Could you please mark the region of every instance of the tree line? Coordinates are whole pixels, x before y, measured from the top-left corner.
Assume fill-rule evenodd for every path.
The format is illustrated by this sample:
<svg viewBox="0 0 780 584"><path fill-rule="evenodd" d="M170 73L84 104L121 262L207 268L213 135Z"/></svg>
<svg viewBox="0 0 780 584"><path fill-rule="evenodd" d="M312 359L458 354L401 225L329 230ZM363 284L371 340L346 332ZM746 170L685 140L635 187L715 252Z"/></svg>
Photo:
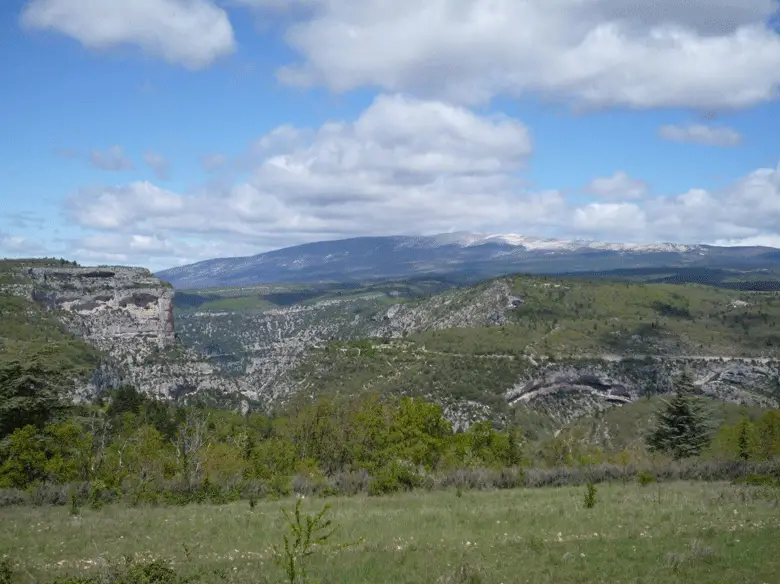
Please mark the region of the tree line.
<svg viewBox="0 0 780 584"><path fill-rule="evenodd" d="M88 484L102 493L134 494L138 497L238 497L251 486L256 494L289 494L296 480L305 480L324 494L365 490L378 494L424 486L430 476L465 469L518 469L531 466L584 465L605 462L628 464L636 460L629 451L595 459L593 449L583 449L562 459L554 437L541 450L521 427L495 428L490 421L476 422L463 432L455 432L439 405L415 398L379 395L295 397L281 413L271 416L258 412L236 413L194 405L186 406L154 400L126 385L93 405L65 406L54 388L33 369L5 364L0 370L0 487L29 491L43 485ZM675 460L708 454L729 460L764 461L780 457L780 412L771 410L758 419L745 418L736 425L713 429L688 377L682 377L672 398L658 411L656 424L646 439L648 449ZM361 488L344 486L345 481L364 483Z"/></svg>

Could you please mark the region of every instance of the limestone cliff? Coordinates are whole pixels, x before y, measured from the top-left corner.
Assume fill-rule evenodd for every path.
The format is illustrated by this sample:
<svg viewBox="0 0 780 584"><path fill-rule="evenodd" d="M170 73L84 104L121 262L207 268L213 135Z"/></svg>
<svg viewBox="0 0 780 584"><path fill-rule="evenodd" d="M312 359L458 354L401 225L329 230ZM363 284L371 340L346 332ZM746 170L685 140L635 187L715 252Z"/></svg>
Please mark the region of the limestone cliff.
<svg viewBox="0 0 780 584"><path fill-rule="evenodd" d="M162 349L174 344L173 290L145 269L124 267L108 267L104 268L28 268L27 273L31 281L30 295L31 299L48 307L62 310L70 316L69 323L76 328L77 333L101 349L111 352L118 350L125 352L139 349L145 354L152 345Z"/></svg>
<svg viewBox="0 0 780 584"><path fill-rule="evenodd" d="M53 310L69 330L104 352L107 358L88 384L79 388L76 398L87 398L124 383L131 383L145 393L166 399L175 399L195 393L207 393L213 397L231 395L239 399L246 393L244 383L223 375L196 353L183 347L177 342L174 324L173 303L174 292L171 287L154 276L146 269L120 266L92 268L64 267L23 267L21 282L11 290Z"/></svg>

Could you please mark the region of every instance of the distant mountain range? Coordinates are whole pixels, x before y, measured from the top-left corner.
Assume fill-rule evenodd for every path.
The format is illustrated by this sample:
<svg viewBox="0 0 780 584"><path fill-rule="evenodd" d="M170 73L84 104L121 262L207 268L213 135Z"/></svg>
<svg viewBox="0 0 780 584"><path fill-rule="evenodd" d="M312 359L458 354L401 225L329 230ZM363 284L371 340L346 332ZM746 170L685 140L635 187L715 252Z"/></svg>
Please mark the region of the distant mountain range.
<svg viewBox="0 0 780 584"><path fill-rule="evenodd" d="M179 289L194 289L228 286L243 286L267 283L328 282L348 282L428 276L448 276L467 281L520 272L553 274L664 267L703 267L750 270L780 268L780 250L767 247L727 247L665 243L653 244L607 243L594 241L538 238L512 234L492 235L459 232L429 236L364 237L304 244L247 257L213 259L160 271L156 275Z"/></svg>

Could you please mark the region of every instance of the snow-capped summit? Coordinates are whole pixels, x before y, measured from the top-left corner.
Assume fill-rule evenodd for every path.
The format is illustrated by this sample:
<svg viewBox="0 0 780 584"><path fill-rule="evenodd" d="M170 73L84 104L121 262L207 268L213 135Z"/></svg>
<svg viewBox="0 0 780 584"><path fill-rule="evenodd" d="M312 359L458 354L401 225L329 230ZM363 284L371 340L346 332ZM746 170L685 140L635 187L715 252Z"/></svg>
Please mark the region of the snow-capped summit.
<svg viewBox="0 0 780 584"><path fill-rule="evenodd" d="M399 247L433 248L450 245L456 245L462 247L473 247L491 244L515 247L521 247L527 250L566 251L587 250L649 252L685 252L702 249L706 246L669 243L653 243L649 244L633 243L611 243L592 240L543 238L512 233L502 234L487 234L461 231L428 236L406 237Z"/></svg>
<svg viewBox="0 0 780 584"><path fill-rule="evenodd" d="M496 276L516 272L552 273L593 271L628 268L690 266L713 267L777 267L777 250L763 247L720 247L704 245L668 243L613 243L575 239L554 239L513 234L489 234L465 232L453 232L428 236L365 237L305 244L248 257L216 259L164 270L156 275L179 288L201 288L215 286L246 285L274 282L361 281L384 278L405 278L426 275L467 275L472 278Z"/></svg>

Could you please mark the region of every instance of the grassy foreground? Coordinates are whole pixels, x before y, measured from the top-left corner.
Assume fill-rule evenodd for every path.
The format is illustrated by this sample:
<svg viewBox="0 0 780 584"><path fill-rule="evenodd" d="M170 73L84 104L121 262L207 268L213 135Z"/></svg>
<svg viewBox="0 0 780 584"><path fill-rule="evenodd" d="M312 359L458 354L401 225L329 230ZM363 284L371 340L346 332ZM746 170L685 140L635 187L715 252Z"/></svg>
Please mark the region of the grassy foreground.
<svg viewBox="0 0 780 584"><path fill-rule="evenodd" d="M734 486L726 483L679 483L656 485L599 485L595 508L585 509L583 502L584 489L575 487L500 491L416 493L381 498L359 497L331 499L333 521L340 526L333 541L364 540L354 547L310 556L310 575L324 583L525 582L694 583L777 582L780 574L780 491L771 488ZM9 508L0 510L0 554L12 557L21 582L37 582L63 575L86 574L128 553L144 559L161 558L172 561L177 573L198 575L203 582L282 582L282 572L273 562L273 544L280 544L285 526L280 506L293 507L292 499L280 502L262 501L253 509L245 502L221 506L134 508L114 504L98 511L82 508L80 516L71 516L66 508ZM303 509L308 513L321 510L324 501L305 499ZM463 565L478 575L471 579L456 575Z"/></svg>

